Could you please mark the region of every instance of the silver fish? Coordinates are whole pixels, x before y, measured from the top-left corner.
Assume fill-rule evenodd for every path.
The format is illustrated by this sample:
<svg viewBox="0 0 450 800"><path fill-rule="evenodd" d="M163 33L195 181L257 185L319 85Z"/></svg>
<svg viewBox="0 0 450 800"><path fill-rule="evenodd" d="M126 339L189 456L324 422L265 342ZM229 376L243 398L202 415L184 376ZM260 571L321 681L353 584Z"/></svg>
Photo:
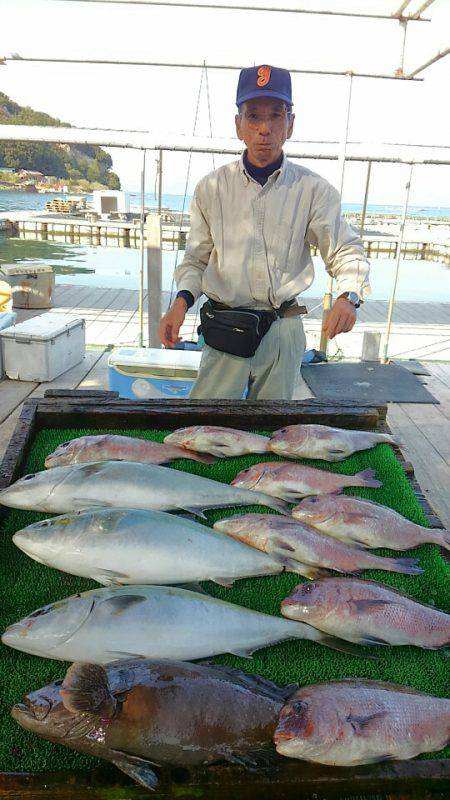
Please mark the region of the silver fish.
<svg viewBox="0 0 450 800"><path fill-rule="evenodd" d="M216 599L208 595L180 588L141 585L130 587L100 588L72 596L39 609L20 621L8 627L2 637L3 643L21 651L53 659L96 663L101 664L126 658L139 658L187 660L198 659L227 652L246 657L256 650L284 640L303 638L335 646L336 640L304 624L265 614Z"/></svg>
<svg viewBox="0 0 450 800"><path fill-rule="evenodd" d="M107 461L54 468L24 477L0 492L0 504L11 507L53 513L63 513L102 507L123 507L125 499L127 507L156 510L182 510L200 513L203 509L253 504L264 505L285 512L285 505L260 492L252 492L188 473L157 465L122 461Z"/></svg>
<svg viewBox="0 0 450 800"><path fill-rule="evenodd" d="M288 618L308 623L321 630L357 644L376 645L410 645L428 649L434 649L450 646L450 615L415 601L380 583L352 578L332 577L310 583L302 583L281 603L282 614Z"/></svg>
<svg viewBox="0 0 450 800"><path fill-rule="evenodd" d="M290 502L294 502L308 495L327 494L337 492L348 486L358 486L378 488L382 486L381 482L374 478L374 471L368 468L354 475L345 475L290 462L261 462L240 472L232 482L232 485L252 490L262 491Z"/></svg>
<svg viewBox="0 0 450 800"><path fill-rule="evenodd" d="M215 459L181 448L141 438L111 434L102 434L100 435L79 437L61 444L50 454L45 458L45 467L49 468L79 463L94 462L109 460L135 461L141 463L165 464L179 458L192 460L204 463L214 463Z"/></svg>
<svg viewBox="0 0 450 800"><path fill-rule="evenodd" d="M351 766L374 763L388 759L410 759L424 752L435 752L440 750L449 742L450 724L450 700L421 693L405 686L360 679L349 679L304 687L294 694L280 713L280 720L274 735L274 741L278 753L293 758L336 766Z"/></svg>
<svg viewBox="0 0 450 800"><path fill-rule="evenodd" d="M373 501L342 495L308 497L291 511L295 518L316 528L322 532L348 543L356 543L371 548L384 547L395 550L404 550L416 547L425 543L433 543L450 550L450 531L425 527L411 522L393 510Z"/></svg>
<svg viewBox="0 0 450 800"><path fill-rule="evenodd" d="M269 445L269 449L281 456L320 459L335 462L341 461L355 452L371 448L380 443L396 444L395 440L390 434L335 428L317 424L304 425L300 424L288 426L275 432L272 436Z"/></svg>
<svg viewBox="0 0 450 800"><path fill-rule="evenodd" d="M123 508L91 511L57 517L35 523L15 533L13 537L14 543L29 556L39 562L66 572L95 580L104 585L119 584L176 584L202 580L210 580L229 587L237 578L278 574L284 569L282 564L266 555L194 521L163 512L127 509Z"/></svg>
<svg viewBox="0 0 450 800"><path fill-rule="evenodd" d="M165 437L164 442L168 444L177 445L183 448L210 454L220 457L238 456L250 453L268 452L269 438L255 433L219 426L200 425L183 428L177 430Z"/></svg>
<svg viewBox="0 0 450 800"><path fill-rule="evenodd" d="M424 571L417 565L417 560L406 558L386 558L369 553L364 549L348 545L333 538L320 533L315 529L290 517L254 513L234 516L215 522L214 528L267 553L273 558L280 558L286 567L297 560L302 563L346 573L358 572L365 569L377 569L408 574L420 574Z"/></svg>

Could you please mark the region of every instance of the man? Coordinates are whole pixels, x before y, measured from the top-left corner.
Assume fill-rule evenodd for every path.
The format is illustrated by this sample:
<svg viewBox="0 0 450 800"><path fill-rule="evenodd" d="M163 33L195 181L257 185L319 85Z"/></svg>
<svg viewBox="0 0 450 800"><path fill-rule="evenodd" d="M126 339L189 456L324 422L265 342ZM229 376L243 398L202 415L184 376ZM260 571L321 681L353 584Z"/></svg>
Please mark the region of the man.
<svg viewBox="0 0 450 800"><path fill-rule="evenodd" d="M326 322L326 331L329 338L352 329L356 320L356 309L369 291L368 278L369 268L360 239L342 218L339 194L325 179L286 158L282 147L293 131L291 80L288 70L264 65L242 70L238 81L236 126L237 136L247 145L242 158L208 174L197 185L191 207L191 227L184 260L176 269L177 297L161 321L160 334L162 343L170 348L175 345L187 311L203 293L210 299L202 323L206 343L203 353L198 377L190 394L190 398L271 399L291 399L299 376L299 370L305 348L305 336L296 297L312 284L314 273L309 244L318 245L327 270L336 279L337 297Z"/></svg>

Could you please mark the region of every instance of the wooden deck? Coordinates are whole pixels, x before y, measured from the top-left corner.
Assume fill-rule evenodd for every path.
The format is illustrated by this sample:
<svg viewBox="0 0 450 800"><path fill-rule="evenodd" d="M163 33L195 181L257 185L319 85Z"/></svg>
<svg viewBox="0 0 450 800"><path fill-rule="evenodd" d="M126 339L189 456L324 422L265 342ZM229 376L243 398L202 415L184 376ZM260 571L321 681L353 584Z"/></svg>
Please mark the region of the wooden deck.
<svg viewBox="0 0 450 800"><path fill-rule="evenodd" d="M24 400L29 397L42 396L47 388L79 388L108 389L107 365L108 351L111 345L137 344L139 334L139 323L136 290L97 288L60 284L56 288L54 314L65 314L86 319L87 342L89 346L84 361L49 384L5 380L0 382L0 459L4 453L17 420ZM429 501L446 526L450 529L450 357L447 362L426 361L426 366L431 374L425 381L429 389L439 401L441 405L405 404L389 404L388 422L402 444L405 455L414 465L417 477ZM422 326L431 330L438 330L441 339L450 338L450 303L398 303L394 316L394 329L404 331ZM387 303L368 301L359 312L359 327L374 330L382 327L387 313ZM182 331L183 338L195 338L197 320L194 313L189 316ZM320 328L320 307L305 319L305 328L309 331ZM43 312L21 311L17 313L20 320ZM297 394L297 398L311 396L310 390L302 386ZM319 299L308 298L307 305L312 308L319 303ZM442 347L437 347L436 359L442 358ZM162 304L167 305L169 298L166 292Z"/></svg>

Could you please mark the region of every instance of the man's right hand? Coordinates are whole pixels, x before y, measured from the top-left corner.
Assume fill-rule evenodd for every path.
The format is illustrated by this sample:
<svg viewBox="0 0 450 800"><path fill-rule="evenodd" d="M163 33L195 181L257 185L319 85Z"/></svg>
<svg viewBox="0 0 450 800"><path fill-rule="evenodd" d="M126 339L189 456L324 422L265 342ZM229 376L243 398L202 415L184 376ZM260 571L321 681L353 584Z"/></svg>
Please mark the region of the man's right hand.
<svg viewBox="0 0 450 800"><path fill-rule="evenodd" d="M187 308L187 303L183 297L177 297L171 307L161 319L159 330L160 337L162 344L166 347L173 348L180 340L179 331L185 319Z"/></svg>

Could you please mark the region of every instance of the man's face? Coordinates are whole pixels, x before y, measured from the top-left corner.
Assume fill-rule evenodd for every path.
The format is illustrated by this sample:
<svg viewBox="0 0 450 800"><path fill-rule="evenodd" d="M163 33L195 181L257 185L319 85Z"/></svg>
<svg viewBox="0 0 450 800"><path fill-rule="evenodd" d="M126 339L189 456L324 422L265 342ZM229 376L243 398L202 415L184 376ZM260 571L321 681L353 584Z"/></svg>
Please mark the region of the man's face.
<svg viewBox="0 0 450 800"><path fill-rule="evenodd" d="M281 154L284 143L292 135L294 120L294 115L289 113L285 103L273 98L262 98L248 101L242 104L240 112L235 118L237 135L240 140L245 142L248 160L256 166L263 167L278 159Z"/></svg>

